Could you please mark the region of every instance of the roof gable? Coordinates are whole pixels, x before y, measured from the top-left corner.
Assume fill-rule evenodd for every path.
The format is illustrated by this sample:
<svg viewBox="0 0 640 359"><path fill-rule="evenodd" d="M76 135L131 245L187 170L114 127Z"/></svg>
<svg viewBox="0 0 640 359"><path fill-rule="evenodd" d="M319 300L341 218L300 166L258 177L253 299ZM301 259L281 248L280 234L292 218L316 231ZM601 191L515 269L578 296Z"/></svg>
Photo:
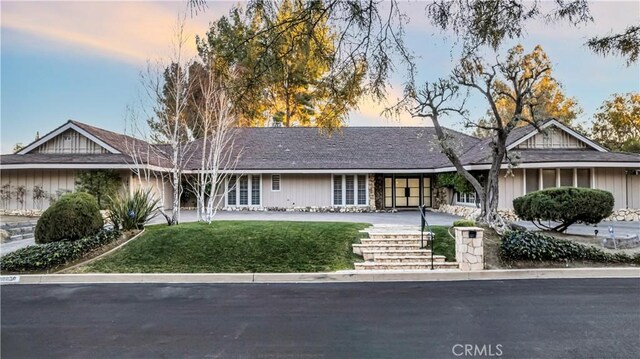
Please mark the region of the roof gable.
<svg viewBox="0 0 640 359"><path fill-rule="evenodd" d="M511 150L525 143L536 136L542 134L547 129L551 128L560 130L562 135L567 138L574 139L574 141L567 141L567 143L578 144L574 147L583 148L590 148L602 152L608 152L608 150L555 119L551 119L546 121L537 128L532 125L527 126L513 130L507 142L507 150ZM560 146L557 148L565 148L567 147ZM545 148L555 148L551 146Z"/></svg>
<svg viewBox="0 0 640 359"><path fill-rule="evenodd" d="M121 152L112 145L79 126L71 120L55 129L28 145L16 153L22 155L33 152L58 153L103 153L120 154Z"/></svg>

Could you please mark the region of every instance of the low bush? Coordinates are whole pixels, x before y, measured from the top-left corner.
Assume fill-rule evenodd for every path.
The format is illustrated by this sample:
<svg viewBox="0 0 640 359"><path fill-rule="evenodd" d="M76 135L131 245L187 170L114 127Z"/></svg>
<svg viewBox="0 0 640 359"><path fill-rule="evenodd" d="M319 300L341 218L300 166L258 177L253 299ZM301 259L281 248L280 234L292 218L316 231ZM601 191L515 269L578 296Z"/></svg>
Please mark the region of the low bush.
<svg viewBox="0 0 640 359"><path fill-rule="evenodd" d="M138 189L132 194L128 194L114 198L110 198L110 203L108 207L108 216L116 228L125 230L142 229L146 223L157 215L159 200L155 199L150 190L145 191Z"/></svg>
<svg viewBox="0 0 640 359"><path fill-rule="evenodd" d="M75 240L95 234L101 230L104 224L96 199L88 193L77 192L64 195L47 209L41 216L36 225L34 234L36 243L40 244L65 240Z"/></svg>
<svg viewBox="0 0 640 359"><path fill-rule="evenodd" d="M614 204L614 196L609 192L595 189L566 187L545 189L531 193L513 200L514 212L521 219L531 221L539 227L562 232L574 223L597 224L612 213ZM541 221L549 221L560 222L560 224L554 227L545 226Z"/></svg>
<svg viewBox="0 0 640 359"><path fill-rule="evenodd" d="M581 260L588 261L608 263L631 263L640 264L640 254L636 254L634 257L621 253L608 253L598 248L573 242L568 240L559 239L532 232L513 231L507 233L503 238L500 249L500 257L507 262L520 260L541 261L577 261Z"/></svg>
<svg viewBox="0 0 640 359"><path fill-rule="evenodd" d="M5 272L46 271L63 265L79 258L99 247L113 242L119 238L121 233L116 230L103 230L98 233L75 241L65 241L29 246L3 256L0 259L0 271Z"/></svg>
<svg viewBox="0 0 640 359"><path fill-rule="evenodd" d="M461 219L453 222L453 227L472 227L476 226L476 222L473 220Z"/></svg>

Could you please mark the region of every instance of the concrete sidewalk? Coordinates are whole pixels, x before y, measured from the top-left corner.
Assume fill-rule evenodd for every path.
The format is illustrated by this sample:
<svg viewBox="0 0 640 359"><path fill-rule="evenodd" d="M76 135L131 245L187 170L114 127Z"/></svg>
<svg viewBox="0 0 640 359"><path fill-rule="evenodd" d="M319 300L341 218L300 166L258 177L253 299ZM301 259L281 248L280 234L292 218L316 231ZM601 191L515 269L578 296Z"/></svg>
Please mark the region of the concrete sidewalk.
<svg viewBox="0 0 640 359"><path fill-rule="evenodd" d="M587 268L553 269L490 270L467 272L451 270L355 271L345 271L322 273L207 273L187 274L183 273L149 274L136 273L126 274L57 274L0 276L0 284L64 284L75 283L79 284L100 283L270 283L327 282L384 282L407 281L445 281L478 280L548 279L559 278L636 278L640 279L640 267L618 267L616 268Z"/></svg>

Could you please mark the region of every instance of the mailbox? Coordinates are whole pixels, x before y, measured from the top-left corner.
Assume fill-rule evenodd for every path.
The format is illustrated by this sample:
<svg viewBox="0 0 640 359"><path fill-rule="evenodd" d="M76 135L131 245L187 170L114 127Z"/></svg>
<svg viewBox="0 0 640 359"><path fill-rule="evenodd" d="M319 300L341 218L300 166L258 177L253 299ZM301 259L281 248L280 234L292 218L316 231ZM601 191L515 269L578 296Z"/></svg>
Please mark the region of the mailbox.
<svg viewBox="0 0 640 359"><path fill-rule="evenodd" d="M478 233L474 230L471 230L467 233L469 233L469 238L476 238L477 234Z"/></svg>

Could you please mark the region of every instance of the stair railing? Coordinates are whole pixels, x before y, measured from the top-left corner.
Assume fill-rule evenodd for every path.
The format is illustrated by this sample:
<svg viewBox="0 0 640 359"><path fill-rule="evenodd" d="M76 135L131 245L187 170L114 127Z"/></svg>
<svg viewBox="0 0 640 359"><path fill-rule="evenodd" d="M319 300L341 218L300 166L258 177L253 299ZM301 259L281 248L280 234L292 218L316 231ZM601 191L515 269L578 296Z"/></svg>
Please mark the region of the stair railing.
<svg viewBox="0 0 640 359"><path fill-rule="evenodd" d="M428 232L430 236L431 262L431 270L435 269L434 268L434 250L433 252L434 246L435 234L431 231L430 226L428 222L426 216L427 208L426 204L419 207L419 211L421 215L421 249L425 249L424 242L424 231L426 226Z"/></svg>

